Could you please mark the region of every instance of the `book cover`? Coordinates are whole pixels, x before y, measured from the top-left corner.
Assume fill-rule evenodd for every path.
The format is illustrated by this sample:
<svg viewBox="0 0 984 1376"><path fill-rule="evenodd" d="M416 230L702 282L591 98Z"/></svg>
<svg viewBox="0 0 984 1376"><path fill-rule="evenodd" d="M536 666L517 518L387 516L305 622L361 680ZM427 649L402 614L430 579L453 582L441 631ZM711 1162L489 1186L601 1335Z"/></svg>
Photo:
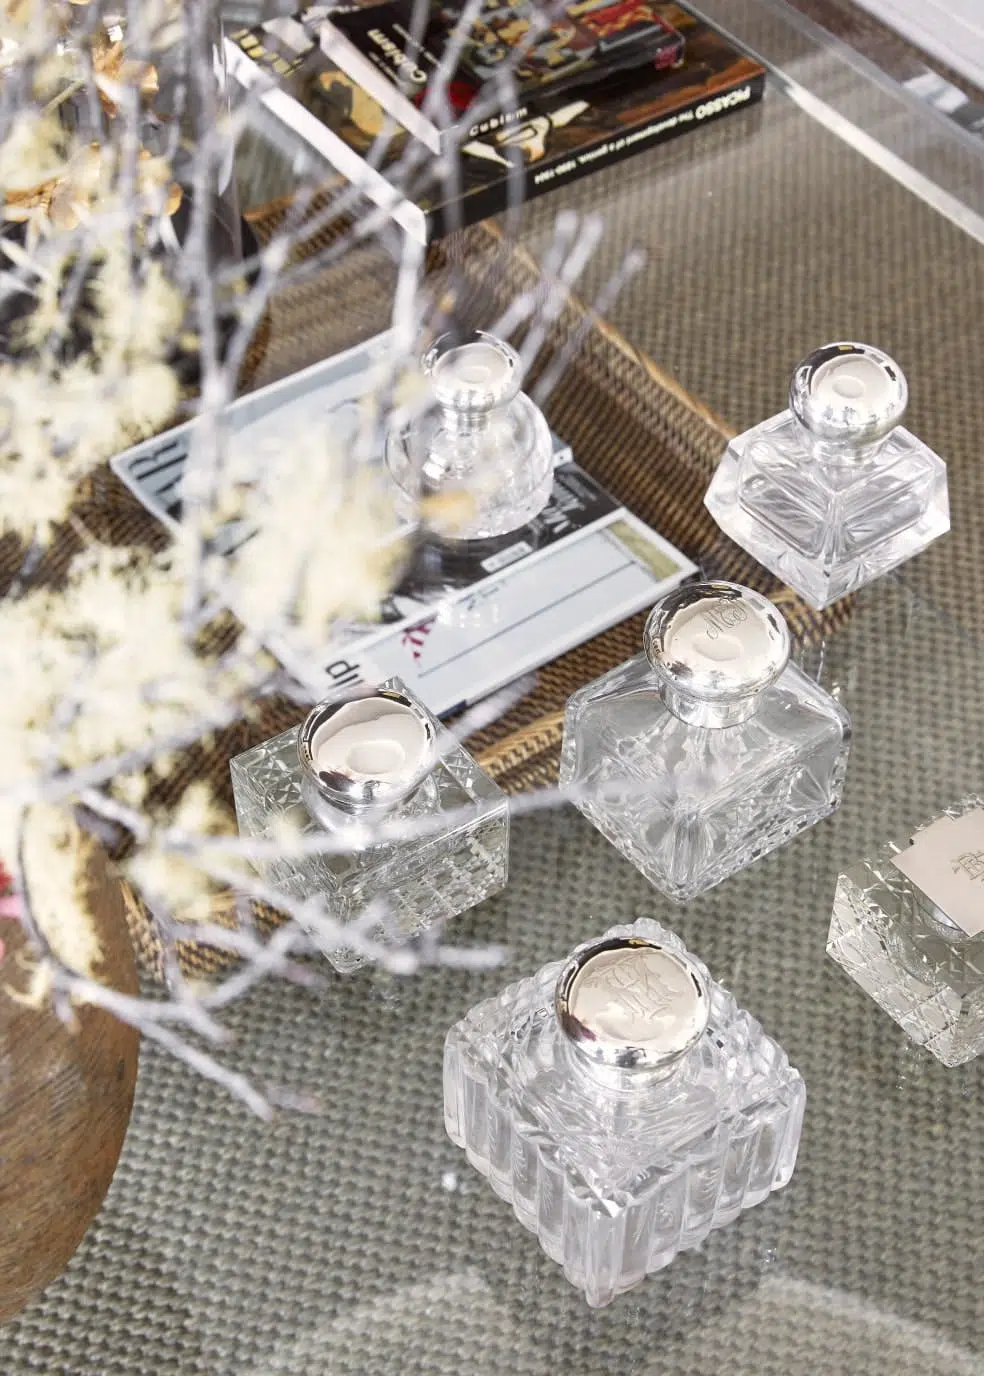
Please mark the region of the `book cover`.
<svg viewBox="0 0 984 1376"><path fill-rule="evenodd" d="M479 118L513 119L520 106L550 101L573 86L584 87L624 70L646 66L651 72L680 64L686 42L652 0L576 0L547 14L531 0L485 0L474 19L464 5L450 2L425 6L410 0L386 0L371 7L340 7L329 13L320 30L321 50L435 154L459 142L462 126ZM446 106L443 122L436 122L431 109L436 85L438 100Z"/></svg>
<svg viewBox="0 0 984 1376"><path fill-rule="evenodd" d="M325 56L311 28L294 19L281 19L237 33L226 41L230 73L245 86L260 87L260 100L271 115L310 145L422 243L501 212L516 201L530 199L585 174L754 104L764 89L764 67L676 3L653 6L685 42L683 60L671 69L622 72L587 87L562 90L554 100L519 107L509 116L493 113L463 130L458 157L435 157L356 82Z"/></svg>
<svg viewBox="0 0 984 1376"><path fill-rule="evenodd" d="M527 201L554 188L750 106L762 98L766 75L762 65L736 48L717 31L676 4L662 4L658 9L687 42L681 64L662 72L637 69L584 89L570 89L553 109L530 109L525 120L503 125L490 120L475 126L462 146L457 188L434 179L414 197L425 215L426 231L430 239L498 213L517 200Z"/></svg>

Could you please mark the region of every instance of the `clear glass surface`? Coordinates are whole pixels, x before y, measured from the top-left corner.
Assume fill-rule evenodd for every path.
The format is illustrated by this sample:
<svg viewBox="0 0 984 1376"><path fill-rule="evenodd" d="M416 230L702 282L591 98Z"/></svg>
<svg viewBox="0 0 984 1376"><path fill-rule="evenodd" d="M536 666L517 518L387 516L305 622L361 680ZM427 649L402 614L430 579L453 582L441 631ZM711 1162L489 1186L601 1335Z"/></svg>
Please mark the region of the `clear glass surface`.
<svg viewBox="0 0 984 1376"><path fill-rule="evenodd" d="M775 1041L697 964L709 982L710 1020L699 1042L666 1071L625 1073L611 1083L579 1055L560 1027L553 1009L554 990L564 962L559 960L472 1009L447 1035L444 1059L445 1126L449 1135L490 1183L593 1307L599 1307L670 1263L680 1250L698 1247L711 1230L724 1226L789 1182L795 1163L806 1095L802 1079ZM681 940L645 918L630 925L612 927L604 936L639 936L685 954Z"/></svg>
<svg viewBox="0 0 984 1376"><path fill-rule="evenodd" d="M902 182L908 189L978 238L984 233L984 169L976 136L949 121L944 111L926 105L853 44L838 39L836 13L829 29L818 22L827 18L822 0L811 0L814 17L801 12L807 7L799 0L790 5L780 0L692 0L687 7L731 35L769 65L771 75L786 96L817 124L828 129L866 159Z"/></svg>
<svg viewBox="0 0 984 1376"><path fill-rule="evenodd" d="M327 896L331 914L344 924L356 922L375 901L381 905L382 917L366 926L364 936L385 942L404 941L473 907L505 886L508 870L509 821L507 797L460 745L438 727L442 755L434 769L408 799L386 813L382 824L396 829L407 822L411 835L365 843L366 828L358 816L321 806L317 820L304 802L296 744L298 726L235 757L230 764L238 823L242 835L273 840L287 823L304 837L327 833L340 847L324 854L281 859L265 867L267 878L290 897L302 900L316 893ZM365 956L345 945L325 952L335 969L346 973L364 964Z"/></svg>
<svg viewBox="0 0 984 1376"><path fill-rule="evenodd" d="M642 654L573 694L567 706L559 783L574 804L660 891L681 902L691 899L829 815L840 802L849 749L850 721L843 709L792 664L760 695L753 716L731 727L699 728L683 722L662 702L649 661Z"/></svg>
<svg viewBox="0 0 984 1376"><path fill-rule="evenodd" d="M970 935L926 905L925 897L891 861L909 844L909 838L887 843L872 857L858 861L838 877L826 953L897 1022L917 1045L924 1046L946 1066L958 1066L984 1052L984 935ZM976 795L945 809L939 816L958 817L983 804Z"/></svg>
<svg viewBox="0 0 984 1376"><path fill-rule="evenodd" d="M513 817L508 887L452 923L447 939L459 947L505 946L504 963L490 970L435 969L399 982L367 969L318 991L266 980L223 1012L235 1040L230 1063L255 1079L320 1092L321 1115L259 1122L180 1063L147 1045L127 1145L106 1203L67 1273L0 1335L5 1376L60 1370L76 1376L205 1372L210 1376L391 1376L396 1371L536 1376L978 1376L984 1367L984 1298L976 1267L984 1216L984 1056L951 1069L918 1045L824 954L838 876L984 783L984 604L980 304L984 297L984 160L979 139L887 84L777 0L694 0L694 5L775 63L764 103L555 190L526 207L519 223L526 249L542 259L560 210L604 217L602 242L576 290L595 302L630 247L647 250L647 265L602 313L633 346L724 419L721 441L774 415L796 361L818 341L855 336L884 346L904 367L912 395L906 425L947 461L953 529L898 571L863 588L842 627L821 646L797 647L799 666L845 703L855 726L842 804L830 819L681 908L664 897L573 807ZM809 1090L797 1168L788 1186L602 1309L592 1309L447 1138L441 1108L441 1053L447 1030L471 1009L613 920L615 905L627 920L643 914L676 931L788 1052ZM600 415L596 448L632 445L638 458L658 463L660 442L623 426L614 384L611 424ZM263 378L314 362L308 340L284 334ZM243 166L251 204L288 189ZM698 552L705 575L721 574L718 533ZM353 291L338 322L355 333L364 321ZM574 398L548 413L562 435Z"/></svg>
<svg viewBox="0 0 984 1376"><path fill-rule="evenodd" d="M927 445L899 426L873 456L858 460L821 457L809 451L802 428L787 410L731 441L706 493L705 504L727 534L816 608L822 608L914 557L950 528L945 464Z"/></svg>

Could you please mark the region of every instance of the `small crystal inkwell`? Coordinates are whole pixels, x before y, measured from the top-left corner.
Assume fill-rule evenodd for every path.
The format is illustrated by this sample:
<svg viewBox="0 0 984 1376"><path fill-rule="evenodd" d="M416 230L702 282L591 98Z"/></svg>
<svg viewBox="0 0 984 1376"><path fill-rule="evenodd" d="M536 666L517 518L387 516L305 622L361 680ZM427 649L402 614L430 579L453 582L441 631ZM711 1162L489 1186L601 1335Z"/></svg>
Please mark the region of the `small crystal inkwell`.
<svg viewBox="0 0 984 1376"><path fill-rule="evenodd" d="M330 915L345 924L358 920L374 901L381 905L381 919L362 934L378 942L402 942L463 912L503 888L507 878L509 822L506 796L399 679L391 679L376 688L319 703L300 725L235 757L230 763L239 830L245 836L276 839L287 821L303 836L326 834L337 842L324 852L278 858L264 869L269 881L294 900L324 894ZM345 973L365 963L360 951L342 946L324 951L335 968Z"/></svg>
<svg viewBox="0 0 984 1376"><path fill-rule="evenodd" d="M860 860L838 877L826 953L919 1045L925 1047L946 1066L957 1066L984 1053L984 798L972 795L919 828L908 843L889 843L873 856Z"/></svg>
<svg viewBox="0 0 984 1376"><path fill-rule="evenodd" d="M547 504L553 487L553 448L549 428L541 411L521 389L521 358L508 344L481 330L463 339L447 334L440 337L423 358L422 365L431 387L434 402L403 430L390 432L386 449L386 464L400 495L401 515L413 520L423 499L437 499L433 525L454 542L493 540L529 524Z"/></svg>
<svg viewBox="0 0 984 1376"><path fill-rule="evenodd" d="M671 932L644 918L578 947L566 962L554 962L475 1007L447 1034L444 1063L445 1124L448 1134L489 1182L593 1306L603 1306L653 1273L789 1181L795 1165L805 1102L805 1085L780 1048Z"/></svg>
<svg viewBox="0 0 984 1376"><path fill-rule="evenodd" d="M909 560L950 528L946 468L942 459L901 425L908 401L907 383L899 365L875 347L856 343L833 343L815 351L798 365L790 385L789 409L732 439L705 495L705 505L726 534L818 610Z"/></svg>
<svg viewBox="0 0 984 1376"><path fill-rule="evenodd" d="M657 601L644 629L645 652L574 693L566 709L560 783L575 806L660 890L677 901L687 901L829 815L840 802L850 738L850 719L838 703L790 662L789 631L779 610L763 596L739 585L712 582L683 585Z"/></svg>

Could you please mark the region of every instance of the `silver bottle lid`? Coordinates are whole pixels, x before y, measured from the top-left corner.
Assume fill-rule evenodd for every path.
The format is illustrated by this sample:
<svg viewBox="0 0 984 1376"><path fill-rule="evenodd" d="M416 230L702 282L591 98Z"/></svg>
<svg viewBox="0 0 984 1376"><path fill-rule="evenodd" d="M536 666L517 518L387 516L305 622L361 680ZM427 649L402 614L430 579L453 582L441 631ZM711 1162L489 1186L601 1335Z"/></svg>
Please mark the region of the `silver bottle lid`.
<svg viewBox="0 0 984 1376"><path fill-rule="evenodd" d="M698 726L726 726L738 723L754 713L758 695L781 675L790 656L790 639L786 622L776 607L761 594L740 585L723 582L685 584L665 595L653 608L644 631L644 650L660 681L666 706L682 719Z"/></svg>
<svg viewBox="0 0 984 1376"><path fill-rule="evenodd" d="M408 695L392 689L370 688L345 698L329 700L314 706L298 732L297 749L302 772L322 797L346 811L391 806L406 797L433 768L436 752L435 730L429 718Z"/></svg>
<svg viewBox="0 0 984 1376"><path fill-rule="evenodd" d="M450 334L441 336L423 358L423 367L430 380L434 395L440 406L458 412L481 413L506 404L518 394L521 381L521 361L518 354L506 343L485 332L477 331L462 343Z"/></svg>
<svg viewBox="0 0 984 1376"><path fill-rule="evenodd" d="M908 403L908 390L905 376L897 363L876 347L858 343L842 342L827 345L813 352L797 366L790 385L789 407L811 437L834 448L842 447L849 452L878 445L902 422Z"/></svg>
<svg viewBox="0 0 984 1376"><path fill-rule="evenodd" d="M670 1065L695 1045L706 1029L709 1016L708 987L696 965L688 958L641 937L617 937L583 945L576 950L560 974L555 991L555 1007L560 1026L577 1051L596 1066L617 1070L651 1070Z"/></svg>

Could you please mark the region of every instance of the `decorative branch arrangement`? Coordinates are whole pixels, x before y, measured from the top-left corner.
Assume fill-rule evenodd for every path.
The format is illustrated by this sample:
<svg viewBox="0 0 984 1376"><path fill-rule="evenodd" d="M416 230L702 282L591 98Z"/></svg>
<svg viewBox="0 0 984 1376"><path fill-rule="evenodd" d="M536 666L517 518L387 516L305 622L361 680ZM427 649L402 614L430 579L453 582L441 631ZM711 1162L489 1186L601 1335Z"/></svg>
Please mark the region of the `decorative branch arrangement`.
<svg viewBox="0 0 984 1376"><path fill-rule="evenodd" d="M253 114L249 97L231 104L217 69L218 6L210 0L0 0L0 552L14 572L0 606L0 852L10 877L2 912L17 911L36 949L32 997L51 998L67 1021L79 1000L105 1007L266 1115L279 1103L305 1108L304 1096L261 1089L222 1063L222 1009L261 979L274 976L310 984L320 978L306 954L348 944L399 973L425 960L482 965L500 958L496 950L462 952L436 942L384 948L368 936L380 913L342 927L321 900L298 903L263 879L252 863L270 859L271 844L243 840L205 782L192 782L169 807L156 800L178 752L249 716L264 695L284 691L299 703L314 700L302 665L275 661L264 646L282 641L323 646L341 618L373 618L407 551L394 539L391 497L360 461L390 424L420 402L412 362L449 307L428 291L421 248L408 243L380 208L361 215L351 187L326 193L319 175L300 176L291 208L274 240L261 248L243 242L231 174L235 149ZM308 278L369 241L383 245L398 264L393 310L394 350L354 441L343 451L327 432L285 436L275 449L244 453L222 424L254 332L275 293ZM192 415L198 419L183 489L183 533L165 549L110 545L87 522L85 496L111 454ZM118 858L120 873L150 912L164 949L167 996L133 999L101 985L81 873L93 836ZM516 302L493 328L504 335L525 327L522 358L528 366L600 237L602 226L561 215L544 262L542 290ZM181 974L176 946L192 939L220 947L241 959L234 972L204 990ZM232 520L255 532L232 560L213 553L212 536ZM284 837L273 848L291 854L336 846L331 837ZM294 253L322 225L345 225L320 255ZM275 907L287 920L270 936L250 916L254 900ZM463 736L510 705L508 692L459 724ZM408 185L419 175L421 153L413 150L390 175ZM450 105L439 90L429 117L450 124ZM231 624L228 608L250 606L250 631ZM540 397L559 377L566 359L558 355L543 378ZM638 264L631 260L606 290L602 307ZM548 806L554 796L538 793L513 808ZM501 99L505 70L488 100Z"/></svg>

